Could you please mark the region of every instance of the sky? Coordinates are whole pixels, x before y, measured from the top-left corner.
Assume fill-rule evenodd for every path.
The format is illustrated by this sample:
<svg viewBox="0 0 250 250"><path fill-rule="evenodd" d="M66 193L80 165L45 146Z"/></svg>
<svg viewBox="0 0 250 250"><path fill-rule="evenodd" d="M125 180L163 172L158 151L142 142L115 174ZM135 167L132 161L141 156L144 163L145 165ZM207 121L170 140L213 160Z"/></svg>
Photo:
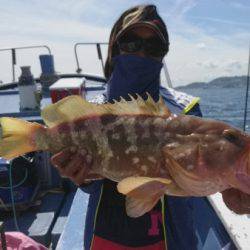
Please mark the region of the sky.
<svg viewBox="0 0 250 250"><path fill-rule="evenodd" d="M56 71L60 73L74 73L76 69L76 61L74 55L74 44L80 42L107 42L111 28L123 11L137 4L156 4L159 13L167 25L170 39L170 50L165 60L173 86L185 85L192 82L209 81L222 76L246 75L247 71L250 40L250 0L162 0L154 1L132 0L30 0L0 0L0 49L25 46L46 45L50 47L54 58ZM41 72L39 61L39 54L46 54L46 49L35 49L31 50L17 50L16 76L20 76L20 66L30 65L33 74L38 77ZM94 46L81 46L78 50L80 65L84 72L102 75L102 69ZM11 55L9 51L0 51L0 80L7 82L12 81L11 60ZM102 48L105 59L107 50L104 45Z"/></svg>

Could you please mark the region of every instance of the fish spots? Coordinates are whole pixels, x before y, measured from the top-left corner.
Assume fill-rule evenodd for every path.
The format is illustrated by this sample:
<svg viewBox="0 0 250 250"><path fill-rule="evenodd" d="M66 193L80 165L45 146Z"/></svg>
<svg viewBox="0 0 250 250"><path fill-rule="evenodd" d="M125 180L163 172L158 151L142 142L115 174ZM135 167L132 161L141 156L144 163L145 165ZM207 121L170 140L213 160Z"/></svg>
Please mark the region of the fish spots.
<svg viewBox="0 0 250 250"><path fill-rule="evenodd" d="M179 159L185 158L186 155L184 153L180 153L174 158Z"/></svg>
<svg viewBox="0 0 250 250"><path fill-rule="evenodd" d="M168 140L171 139L172 135L171 137L171 133L167 132L164 132L163 136L164 140Z"/></svg>
<svg viewBox="0 0 250 250"><path fill-rule="evenodd" d="M84 140L86 139L86 132L85 131L81 131L79 134L81 139Z"/></svg>
<svg viewBox="0 0 250 250"><path fill-rule="evenodd" d="M144 171L142 172L146 174L148 169L149 168L145 165L141 165L140 169L142 170L140 171Z"/></svg>
<svg viewBox="0 0 250 250"><path fill-rule="evenodd" d="M132 163L135 164L139 163L140 161L141 160L137 157L133 157L132 159Z"/></svg>
<svg viewBox="0 0 250 250"><path fill-rule="evenodd" d="M166 158L165 161L166 164L168 165L172 164L171 163L170 159Z"/></svg>
<svg viewBox="0 0 250 250"><path fill-rule="evenodd" d="M226 143L223 141L221 141L219 147L219 151L223 152L224 151L226 147Z"/></svg>
<svg viewBox="0 0 250 250"><path fill-rule="evenodd" d="M161 125L164 121L164 119L160 117L155 118L153 119L153 123L156 127L157 126Z"/></svg>
<svg viewBox="0 0 250 250"><path fill-rule="evenodd" d="M112 136L113 139L118 140L120 139L120 134L118 133L113 133Z"/></svg>
<svg viewBox="0 0 250 250"><path fill-rule="evenodd" d="M135 125L134 130L138 137L138 139L142 140L145 139L149 139L150 137L150 130L148 125L145 125L143 122L145 121L141 118L139 118L137 123L135 123Z"/></svg>
<svg viewBox="0 0 250 250"><path fill-rule="evenodd" d="M129 143L127 141L125 129L123 125L121 125L109 124L109 125L103 128L103 134L106 134L107 139L110 146L114 152L119 152L121 147L125 147L125 148L129 147Z"/></svg>
<svg viewBox="0 0 250 250"><path fill-rule="evenodd" d="M126 149L125 152L127 154L132 153L130 152L135 153L136 153L138 149L139 148L135 145L132 145Z"/></svg>
<svg viewBox="0 0 250 250"><path fill-rule="evenodd" d="M107 136L107 133L105 133L103 123L102 116L100 117L94 117L85 121L86 131L86 136L88 139L89 146L91 147L93 153L94 152L98 152L99 157L102 159L102 164L104 168L107 168L111 159L114 155L109 143Z"/></svg>
<svg viewBox="0 0 250 250"><path fill-rule="evenodd" d="M169 149L174 149L180 146L179 142L172 142L168 144L165 146Z"/></svg>
<svg viewBox="0 0 250 250"><path fill-rule="evenodd" d="M138 135L136 133L135 127L136 119L133 117L127 117L126 121L124 118L124 125L125 133L127 140L127 141L130 145L130 147L125 151L127 155L130 152L137 152L137 139Z"/></svg>
<svg viewBox="0 0 250 250"><path fill-rule="evenodd" d="M192 149L188 149L185 151L186 157L192 156Z"/></svg>
<svg viewBox="0 0 250 250"><path fill-rule="evenodd" d="M81 141L79 139L79 133L75 131L71 131L71 136L73 143L75 146L79 146L81 143Z"/></svg>
<svg viewBox="0 0 250 250"><path fill-rule="evenodd" d="M148 159L148 160L153 163L156 163L158 161L152 156L150 156L146 158Z"/></svg>
<svg viewBox="0 0 250 250"><path fill-rule="evenodd" d="M169 129L174 130L174 131L177 130L180 125L180 123L177 119L173 119L169 124Z"/></svg>
<svg viewBox="0 0 250 250"><path fill-rule="evenodd" d="M186 166L187 170L189 170L189 171L194 169L194 165L190 164L188 166L187 164L187 168Z"/></svg>

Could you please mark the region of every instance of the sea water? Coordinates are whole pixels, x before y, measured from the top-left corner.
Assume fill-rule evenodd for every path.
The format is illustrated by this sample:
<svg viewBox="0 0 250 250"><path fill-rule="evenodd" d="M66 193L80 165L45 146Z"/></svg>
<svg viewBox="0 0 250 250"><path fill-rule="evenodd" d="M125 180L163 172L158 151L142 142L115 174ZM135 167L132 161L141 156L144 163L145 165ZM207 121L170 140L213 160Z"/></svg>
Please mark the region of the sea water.
<svg viewBox="0 0 250 250"><path fill-rule="evenodd" d="M200 97L200 105L202 113L204 118L210 118L223 121L229 124L238 128L243 129L244 119L245 100L246 92L246 88L226 88L220 87L191 88L186 87L178 90L185 92L194 96ZM250 130L250 102L248 107L248 112L246 125L246 129L249 133ZM250 99L249 97L249 103Z"/></svg>

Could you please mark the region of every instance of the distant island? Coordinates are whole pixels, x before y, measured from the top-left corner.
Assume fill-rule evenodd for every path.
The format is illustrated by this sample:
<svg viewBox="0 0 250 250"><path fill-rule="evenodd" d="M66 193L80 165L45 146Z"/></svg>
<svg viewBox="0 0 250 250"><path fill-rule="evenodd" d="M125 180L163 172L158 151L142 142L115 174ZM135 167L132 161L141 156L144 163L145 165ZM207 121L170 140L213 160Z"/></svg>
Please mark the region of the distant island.
<svg viewBox="0 0 250 250"><path fill-rule="evenodd" d="M209 82L194 82L187 85L181 86L176 87L176 89L185 90L183 89L190 88L212 88L210 87L219 88L241 88L247 85L247 76L234 76L232 77L220 77L213 80Z"/></svg>

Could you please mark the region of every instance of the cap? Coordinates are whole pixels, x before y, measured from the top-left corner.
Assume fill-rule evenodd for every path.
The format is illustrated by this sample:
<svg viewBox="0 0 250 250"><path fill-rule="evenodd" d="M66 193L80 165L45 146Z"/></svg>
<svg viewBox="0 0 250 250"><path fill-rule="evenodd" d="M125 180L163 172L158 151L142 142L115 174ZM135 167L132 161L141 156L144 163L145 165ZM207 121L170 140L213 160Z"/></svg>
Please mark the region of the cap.
<svg viewBox="0 0 250 250"><path fill-rule="evenodd" d="M121 15L112 28L109 40L108 56L105 65L105 76L108 80L113 70L113 65L112 58L120 53L119 47L117 41L117 39L121 37L126 32L135 27L142 26L146 26L152 28L158 35L163 42L162 46L163 45L166 52L167 53L169 49L169 39L167 30L166 26L164 22L157 12L156 5L140 5L131 8L127 10Z"/></svg>
<svg viewBox="0 0 250 250"><path fill-rule="evenodd" d="M139 9L131 13L127 16L124 19L120 30L117 34L115 38L116 41L126 33L130 30L136 27L148 27L155 31L155 32L159 37L162 41L162 42L168 46L169 41L168 40L168 35L167 30L165 25L161 19L158 15L156 11L155 7L151 9L151 14L146 16L141 14L141 10Z"/></svg>

